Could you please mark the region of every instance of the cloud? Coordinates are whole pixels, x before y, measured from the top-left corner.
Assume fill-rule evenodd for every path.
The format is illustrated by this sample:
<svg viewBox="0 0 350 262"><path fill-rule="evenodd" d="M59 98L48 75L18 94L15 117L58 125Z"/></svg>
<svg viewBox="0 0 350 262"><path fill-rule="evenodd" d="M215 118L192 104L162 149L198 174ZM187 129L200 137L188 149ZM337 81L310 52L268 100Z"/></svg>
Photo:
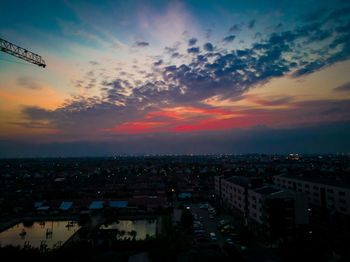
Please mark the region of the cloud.
<svg viewBox="0 0 350 262"><path fill-rule="evenodd" d="M209 43L205 43L203 47L204 49L205 50L210 52L214 50L214 49L212 44L208 42Z"/></svg>
<svg viewBox="0 0 350 262"><path fill-rule="evenodd" d="M335 91L339 92L350 91L350 82L348 82L344 84L333 89Z"/></svg>
<svg viewBox="0 0 350 262"><path fill-rule="evenodd" d="M188 51L186 52L191 53L199 53L200 51L199 47L193 47L186 50Z"/></svg>
<svg viewBox="0 0 350 262"><path fill-rule="evenodd" d="M253 20L251 20L248 24L248 29L253 29L255 25L256 21L254 18Z"/></svg>
<svg viewBox="0 0 350 262"><path fill-rule="evenodd" d="M229 28L229 33L238 33L242 30L241 25L242 24L236 24L232 26Z"/></svg>
<svg viewBox="0 0 350 262"><path fill-rule="evenodd" d="M94 66L95 66L100 64L96 61L89 61L89 65L90 64Z"/></svg>
<svg viewBox="0 0 350 262"><path fill-rule="evenodd" d="M136 41L134 45L140 47L145 47L149 46L149 43L147 42L141 41L137 41L137 43Z"/></svg>
<svg viewBox="0 0 350 262"><path fill-rule="evenodd" d="M152 115L152 121L146 121L145 117L151 112L163 112L164 108L190 107L207 110L212 109L205 101L215 98L218 103L226 99L233 101L239 97L249 100L244 94L253 88L266 84L272 79L285 76L300 77L311 74L335 63L349 59L350 55L350 34L348 28L349 24L325 14L322 19L308 23L301 23L287 30L274 32L252 40L250 45L239 49L230 48L225 44L235 39L234 35L227 36L222 43L217 42L215 48L210 42L203 44L204 53L196 46L187 47L187 41L168 43L163 52L148 59L145 66L137 63L140 68L135 70L141 74L135 78L128 73L128 67L124 65L119 66L125 70L117 75L112 74L107 78L98 76L97 69L76 82L77 85L99 87L99 93L93 97L88 96L74 97L54 111L27 107L22 112L28 125L47 125L58 130L67 137L81 139L80 133L84 133L87 137L104 137L108 134L101 134L100 130L113 130L117 125L124 130L130 129L147 131L182 132L189 130L211 130L264 124L271 126L282 124L306 122L341 121L349 119L345 102L327 101L320 102L296 103L292 97L280 98L250 98L256 108L273 107L274 110L239 111L246 116L239 118L221 119L222 115L216 114L212 119L186 116L192 123L184 121L176 125L171 121ZM328 112L325 117L321 112Z"/></svg>
<svg viewBox="0 0 350 262"><path fill-rule="evenodd" d="M223 39L223 42L228 43L232 42L236 37L235 35L230 35L226 37Z"/></svg>
<svg viewBox="0 0 350 262"><path fill-rule="evenodd" d="M197 39L196 38L192 38L188 41L188 45L191 46L195 45L197 43Z"/></svg>
<svg viewBox="0 0 350 262"><path fill-rule="evenodd" d="M209 39L211 37L212 33L212 29L206 29L205 31L205 35L206 39Z"/></svg>
<svg viewBox="0 0 350 262"><path fill-rule="evenodd" d="M161 59L153 63L155 66L161 66L159 65L163 64L163 60Z"/></svg>
<svg viewBox="0 0 350 262"><path fill-rule="evenodd" d="M41 85L35 80L33 78L29 77L25 76L27 77L19 77L17 80L17 84L28 89L37 90L38 90L42 89Z"/></svg>

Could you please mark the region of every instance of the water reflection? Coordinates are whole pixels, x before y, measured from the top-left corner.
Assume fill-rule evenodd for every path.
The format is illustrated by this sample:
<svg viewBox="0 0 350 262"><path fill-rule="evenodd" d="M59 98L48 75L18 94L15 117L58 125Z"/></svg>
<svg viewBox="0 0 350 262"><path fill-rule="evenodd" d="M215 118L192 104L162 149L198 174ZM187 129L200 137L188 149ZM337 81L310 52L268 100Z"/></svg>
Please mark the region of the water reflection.
<svg viewBox="0 0 350 262"><path fill-rule="evenodd" d="M118 221L108 225L103 225L99 228L102 229L113 229L118 230L117 238L120 239L126 239L130 238L131 239L135 236L136 241L137 240L142 240L146 239L146 236L152 237L156 236L157 220L120 220Z"/></svg>
<svg viewBox="0 0 350 262"><path fill-rule="evenodd" d="M25 247L29 246L43 249L48 248L54 248L60 246L68 240L80 227L76 222L70 221L42 221L40 222L23 222L16 225L0 233L0 240L1 246L11 245Z"/></svg>

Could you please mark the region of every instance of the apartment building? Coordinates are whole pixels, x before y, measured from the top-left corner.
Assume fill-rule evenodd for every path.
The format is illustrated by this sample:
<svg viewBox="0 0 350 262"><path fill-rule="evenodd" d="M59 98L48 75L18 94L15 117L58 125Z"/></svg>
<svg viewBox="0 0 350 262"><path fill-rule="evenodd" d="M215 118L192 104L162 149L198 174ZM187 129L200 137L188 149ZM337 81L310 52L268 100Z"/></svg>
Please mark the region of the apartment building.
<svg viewBox="0 0 350 262"><path fill-rule="evenodd" d="M346 184L331 180L322 178L314 178L299 176L280 175L274 177L274 181L275 185L297 192L302 192L306 195L308 203L313 205L318 206L324 207L329 209L346 215L350 215L350 186Z"/></svg>
<svg viewBox="0 0 350 262"><path fill-rule="evenodd" d="M216 194L219 199L221 204L239 211L248 219L262 225L270 223L269 220L274 219L277 221L285 219L289 220L290 224L297 225L308 224L307 202L304 194L295 192L273 185L264 185L262 179L258 178L239 177L237 176L226 178L222 176L217 176L215 179L215 190ZM277 207L277 211L273 209Z"/></svg>

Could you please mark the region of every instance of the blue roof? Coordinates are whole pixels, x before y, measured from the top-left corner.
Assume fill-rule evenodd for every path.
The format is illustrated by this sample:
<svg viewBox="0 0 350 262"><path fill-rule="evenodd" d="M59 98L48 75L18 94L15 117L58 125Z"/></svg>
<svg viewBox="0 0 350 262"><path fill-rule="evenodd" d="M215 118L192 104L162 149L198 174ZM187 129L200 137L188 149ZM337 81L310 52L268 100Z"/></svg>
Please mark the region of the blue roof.
<svg viewBox="0 0 350 262"><path fill-rule="evenodd" d="M180 198L186 198L186 197L190 198L191 197L191 193L179 193L178 196Z"/></svg>
<svg viewBox="0 0 350 262"><path fill-rule="evenodd" d="M89 209L102 209L103 207L103 205L104 201L94 201L90 204Z"/></svg>
<svg viewBox="0 0 350 262"><path fill-rule="evenodd" d="M109 204L110 207L117 208L126 208L128 204L128 201L110 201Z"/></svg>
<svg viewBox="0 0 350 262"><path fill-rule="evenodd" d="M43 202L35 202L34 204L34 208L35 206L37 208L42 206L43 204Z"/></svg>
<svg viewBox="0 0 350 262"><path fill-rule="evenodd" d="M62 210L67 210L72 206L72 202L62 202L59 208Z"/></svg>

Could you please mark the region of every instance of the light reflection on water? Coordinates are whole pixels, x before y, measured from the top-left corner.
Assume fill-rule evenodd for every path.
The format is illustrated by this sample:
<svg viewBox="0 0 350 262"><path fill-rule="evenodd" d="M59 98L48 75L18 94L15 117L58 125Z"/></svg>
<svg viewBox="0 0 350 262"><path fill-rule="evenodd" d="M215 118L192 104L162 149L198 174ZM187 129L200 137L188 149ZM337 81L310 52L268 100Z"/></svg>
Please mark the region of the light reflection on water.
<svg viewBox="0 0 350 262"><path fill-rule="evenodd" d="M25 244L28 244L32 247L40 248L42 243L47 245L47 248L53 248L57 246L61 245L67 241L80 227L76 222L70 221L45 221L41 222L33 222L32 224L26 225L22 222L0 233L0 240L1 246L11 245L24 247Z"/></svg>
<svg viewBox="0 0 350 262"><path fill-rule="evenodd" d="M120 221L107 225L103 225L99 228L102 229L118 229L118 231L123 231L126 233L123 235L118 234L118 239L125 239L129 238L132 239L132 237L128 233L132 231L136 231L137 232L136 236L136 240L142 240L146 239L147 234L151 237L157 236L156 235L157 220L118 220Z"/></svg>

